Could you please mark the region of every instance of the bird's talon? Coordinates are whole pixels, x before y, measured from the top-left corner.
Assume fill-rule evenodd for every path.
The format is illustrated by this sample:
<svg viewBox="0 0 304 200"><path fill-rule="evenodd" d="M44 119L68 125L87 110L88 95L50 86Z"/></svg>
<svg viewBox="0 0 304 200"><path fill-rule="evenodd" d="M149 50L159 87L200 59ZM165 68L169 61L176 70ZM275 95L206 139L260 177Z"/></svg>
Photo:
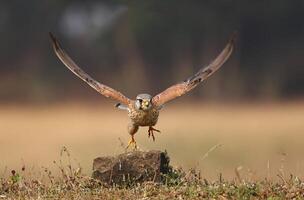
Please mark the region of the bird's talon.
<svg viewBox="0 0 304 200"><path fill-rule="evenodd" d="M158 130L152 127L149 127L148 132L148 137L150 138L151 135L154 142L155 140L154 131L159 132L160 134L160 130Z"/></svg>
<svg viewBox="0 0 304 200"><path fill-rule="evenodd" d="M133 145L134 149L137 149L137 145L135 140L132 138L128 143L127 147L125 148L127 149L131 146Z"/></svg>

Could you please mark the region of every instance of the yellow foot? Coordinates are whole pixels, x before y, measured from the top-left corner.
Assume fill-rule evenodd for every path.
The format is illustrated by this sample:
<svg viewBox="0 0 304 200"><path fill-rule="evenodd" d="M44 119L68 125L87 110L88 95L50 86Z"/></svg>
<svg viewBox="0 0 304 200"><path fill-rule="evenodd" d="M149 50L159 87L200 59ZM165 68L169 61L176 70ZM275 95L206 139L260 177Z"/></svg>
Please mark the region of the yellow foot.
<svg viewBox="0 0 304 200"><path fill-rule="evenodd" d="M135 140L132 136L132 138L128 143L128 144L126 148L127 149L131 146L133 146L133 149L137 149L137 145Z"/></svg>
<svg viewBox="0 0 304 200"><path fill-rule="evenodd" d="M151 135L154 142L155 140L154 131L161 133L160 132L162 131L152 128L154 127L149 127L148 132L148 137L150 138Z"/></svg>

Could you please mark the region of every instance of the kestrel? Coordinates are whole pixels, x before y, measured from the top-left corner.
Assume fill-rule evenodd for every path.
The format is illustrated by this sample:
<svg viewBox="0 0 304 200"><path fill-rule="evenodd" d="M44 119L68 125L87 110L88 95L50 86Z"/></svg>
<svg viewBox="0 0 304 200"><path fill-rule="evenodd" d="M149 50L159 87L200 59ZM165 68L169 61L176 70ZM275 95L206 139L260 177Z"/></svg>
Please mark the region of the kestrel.
<svg viewBox="0 0 304 200"><path fill-rule="evenodd" d="M131 100L119 92L106 85L102 84L95 80L81 69L66 53L61 47L58 41L51 32L50 37L52 42L53 48L56 54L66 67L70 70L77 76L88 84L98 92L104 96L117 101L116 107L123 110L127 110L128 115L131 120L130 124L128 126L128 132L131 136L131 139L128 144L127 148L133 144L135 149L137 146L134 137L140 126L148 126L148 136L152 138L155 141L154 131L161 132L154 128L158 120L159 113L164 104L190 91L210 76L222 66L230 56L234 48L235 33L231 38L226 46L218 56L208 65L202 68L195 74L189 78L168 88L155 96L152 96L148 94L138 94L135 100Z"/></svg>

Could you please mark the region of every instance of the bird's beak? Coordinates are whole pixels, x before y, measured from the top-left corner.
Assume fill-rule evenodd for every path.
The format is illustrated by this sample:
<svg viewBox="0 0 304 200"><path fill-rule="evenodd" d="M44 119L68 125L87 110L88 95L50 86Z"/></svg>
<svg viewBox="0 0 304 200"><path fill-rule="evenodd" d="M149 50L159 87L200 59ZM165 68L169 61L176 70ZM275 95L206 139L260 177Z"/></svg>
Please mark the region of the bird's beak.
<svg viewBox="0 0 304 200"><path fill-rule="evenodd" d="M142 102L143 107L148 108L148 107L150 103L149 101L145 100Z"/></svg>

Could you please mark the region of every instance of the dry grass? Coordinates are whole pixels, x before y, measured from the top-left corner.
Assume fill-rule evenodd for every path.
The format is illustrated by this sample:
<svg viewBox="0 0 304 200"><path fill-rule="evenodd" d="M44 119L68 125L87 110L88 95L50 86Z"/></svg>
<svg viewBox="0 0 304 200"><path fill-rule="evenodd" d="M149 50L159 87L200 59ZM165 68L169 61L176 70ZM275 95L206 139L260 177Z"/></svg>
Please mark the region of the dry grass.
<svg viewBox="0 0 304 200"><path fill-rule="evenodd" d="M32 178L30 170L27 174L27 169L23 167L20 172L13 171L9 177L0 179L0 198L3 199L131 199L139 199L143 200L152 199L249 199L304 199L304 183L297 177L291 176L287 179L281 176L281 183L275 183L269 180L257 181L248 181L242 180L226 181L220 176L218 180L212 182L202 178L200 173L193 170L186 172L182 170L174 170L163 177L163 182L160 183L146 182L139 184L123 185L119 186L111 185L107 185L82 174L80 167L75 168L71 161L70 154L65 147L61 154L61 158L58 162L54 162L59 172L55 177L47 167L42 173L40 177ZM63 158L68 161L66 165L63 164Z"/></svg>
<svg viewBox="0 0 304 200"><path fill-rule="evenodd" d="M298 177L303 178L304 164L303 152L304 148L304 103L293 104L283 104L234 105L184 104L175 104L166 106L162 112L157 127L163 133L157 134L155 144L147 136L147 130L143 127L136 136L138 144L143 150L152 149L167 150L174 166L181 166L185 168L194 168L202 170L202 176L211 180L217 180L220 173L228 180L235 178L237 172L241 179L254 180L266 177L276 179L278 172L286 176L291 173ZM67 146L84 169L84 174L90 174L92 161L96 156L117 154L122 152L118 138L125 143L130 139L125 129L129 119L123 111L115 110L112 104L100 105L72 104L40 106L1 106L0 123L0 155L1 159L0 164L1 169L19 169L24 165L38 171L45 165L51 170L55 167L52 161L57 159L62 146ZM216 144L222 144L212 151L205 155Z"/></svg>

